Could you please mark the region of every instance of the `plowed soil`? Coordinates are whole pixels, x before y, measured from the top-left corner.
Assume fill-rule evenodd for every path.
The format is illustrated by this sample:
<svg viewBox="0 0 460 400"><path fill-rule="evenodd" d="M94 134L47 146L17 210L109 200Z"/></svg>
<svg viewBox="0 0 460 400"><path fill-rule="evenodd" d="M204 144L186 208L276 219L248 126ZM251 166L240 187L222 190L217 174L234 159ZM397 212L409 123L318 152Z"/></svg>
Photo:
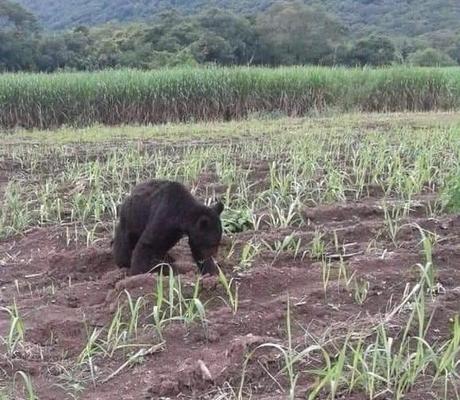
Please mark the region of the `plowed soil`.
<svg viewBox="0 0 460 400"><path fill-rule="evenodd" d="M440 236L434 251L434 261L438 272L439 292L429 306L433 313L431 339L438 340L449 338L450 320L460 309L460 215L447 215L437 218L427 217L427 206L436 198L432 193L420 196L397 236L397 246L384 232L384 215L377 194L358 202L304 208L304 219L309 222L300 228L274 229L262 226L260 230L237 233L234 254L229 256L229 235L224 239L219 260L226 275L238 281L239 304L236 313L220 298L226 298L226 292L214 277L201 278L200 300L206 304L206 326L199 322L186 325L180 320L166 324L161 341L151 323L151 297L158 279L169 280L154 273L128 278L111 260L110 234L90 247L66 243L66 226L35 228L0 242L0 306L9 307L15 301L25 324L25 339L12 355L6 355L6 345L0 351L0 381L10 382L16 371L24 371L31 377L37 394L41 400L62 399L200 399L223 398L230 393L238 391L247 354L262 343L287 344L286 314L289 300L293 346L307 346L314 343L313 338L338 337L352 326L359 332L386 317L390 309L401 300L407 284L418 280L416 264L423 262L419 231L408 223L415 223ZM94 329L108 327L119 304L126 302L126 289L134 299L142 296L146 299L136 340L138 347L117 350L111 357L94 355L92 369L85 363L77 367L77 360ZM323 286L321 261L287 251L276 256L265 250L261 251L247 271L235 271L238 251L251 238L272 243L291 233L302 239L303 248L310 243L317 228L325 232L326 254L335 270L325 293ZM282 355L272 348L261 348L254 353L244 371L244 395L259 399L286 399L287 377L279 372L283 365ZM369 282L368 293L362 305L355 301L353 293L337 280L338 255L333 244L337 238L346 250L342 255L349 273ZM183 241L172 251L185 292L192 293L197 277L197 269L192 263L187 244ZM311 383L308 373L301 373L295 394L304 399ZM0 336L7 337L10 324L8 313L0 312ZM414 388L408 399L434 398L425 388ZM136 361L118 370L140 348L144 353ZM399 313L391 317L396 330L406 314ZM201 185L217 184L212 176L206 176ZM341 398L357 399L366 398L359 394L345 395Z"/></svg>

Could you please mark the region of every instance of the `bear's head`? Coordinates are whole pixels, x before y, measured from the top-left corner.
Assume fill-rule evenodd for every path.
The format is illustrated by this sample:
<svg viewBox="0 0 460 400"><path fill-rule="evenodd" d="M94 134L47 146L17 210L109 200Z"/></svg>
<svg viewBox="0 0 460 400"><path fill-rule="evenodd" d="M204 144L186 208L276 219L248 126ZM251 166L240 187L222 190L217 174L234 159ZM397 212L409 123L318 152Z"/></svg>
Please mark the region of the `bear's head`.
<svg viewBox="0 0 460 400"><path fill-rule="evenodd" d="M188 230L189 243L192 253L200 268L205 273L215 273L217 269L213 259L217 254L222 236L222 226L220 216L224 207L221 201L210 207L202 206L196 214L192 224Z"/></svg>

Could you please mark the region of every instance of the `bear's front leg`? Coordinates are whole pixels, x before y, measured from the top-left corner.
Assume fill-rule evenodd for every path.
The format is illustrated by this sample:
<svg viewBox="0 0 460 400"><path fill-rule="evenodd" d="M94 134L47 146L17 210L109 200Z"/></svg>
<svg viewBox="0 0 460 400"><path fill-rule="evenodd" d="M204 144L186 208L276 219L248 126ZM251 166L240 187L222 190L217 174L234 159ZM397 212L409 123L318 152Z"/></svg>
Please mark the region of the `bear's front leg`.
<svg viewBox="0 0 460 400"><path fill-rule="evenodd" d="M157 253L154 247L153 247L148 244L138 242L134 250L131 261L131 266L128 272L129 275L134 275L141 274L149 272L157 265L161 263L163 258L162 255Z"/></svg>
<svg viewBox="0 0 460 400"><path fill-rule="evenodd" d="M173 229L167 229L163 224L156 223L147 226L136 245L134 249L131 261L131 267L129 271L129 275L133 275L145 273L150 271L157 265L165 262L168 258L167 252L178 242L181 236L180 233Z"/></svg>
<svg viewBox="0 0 460 400"><path fill-rule="evenodd" d="M112 245L112 251L115 262L119 267L129 269L130 267L133 250L137 242L137 237L133 237L127 232L123 230L119 223L116 228L115 234Z"/></svg>

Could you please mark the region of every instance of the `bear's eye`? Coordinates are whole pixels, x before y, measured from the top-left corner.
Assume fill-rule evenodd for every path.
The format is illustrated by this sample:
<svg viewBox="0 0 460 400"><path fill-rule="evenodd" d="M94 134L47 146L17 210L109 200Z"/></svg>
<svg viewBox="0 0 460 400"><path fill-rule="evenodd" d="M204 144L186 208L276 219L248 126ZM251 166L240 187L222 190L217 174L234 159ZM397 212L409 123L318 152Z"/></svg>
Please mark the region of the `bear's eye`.
<svg viewBox="0 0 460 400"><path fill-rule="evenodd" d="M208 218L204 216L203 216L199 218L198 223L198 228L201 230L205 230L209 228L210 222Z"/></svg>

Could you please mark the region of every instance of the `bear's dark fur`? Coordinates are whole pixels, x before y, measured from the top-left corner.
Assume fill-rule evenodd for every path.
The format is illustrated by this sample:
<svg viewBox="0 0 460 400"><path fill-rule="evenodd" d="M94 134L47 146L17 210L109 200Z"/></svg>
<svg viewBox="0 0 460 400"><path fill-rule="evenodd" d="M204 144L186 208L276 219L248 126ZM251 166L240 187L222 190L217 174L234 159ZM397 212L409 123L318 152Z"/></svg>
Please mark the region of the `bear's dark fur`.
<svg viewBox="0 0 460 400"><path fill-rule="evenodd" d="M222 230L220 215L223 210L223 205L220 201L211 207L206 206L195 199L181 183L163 180L150 180L134 187L131 193L117 209L119 219L112 245L114 260L118 266L129 269L128 274L132 275L149 272L155 265L172 260L167 253L183 236L188 236L189 244L193 257L202 274L215 274L217 269L213 259L217 252L222 236Z"/></svg>

